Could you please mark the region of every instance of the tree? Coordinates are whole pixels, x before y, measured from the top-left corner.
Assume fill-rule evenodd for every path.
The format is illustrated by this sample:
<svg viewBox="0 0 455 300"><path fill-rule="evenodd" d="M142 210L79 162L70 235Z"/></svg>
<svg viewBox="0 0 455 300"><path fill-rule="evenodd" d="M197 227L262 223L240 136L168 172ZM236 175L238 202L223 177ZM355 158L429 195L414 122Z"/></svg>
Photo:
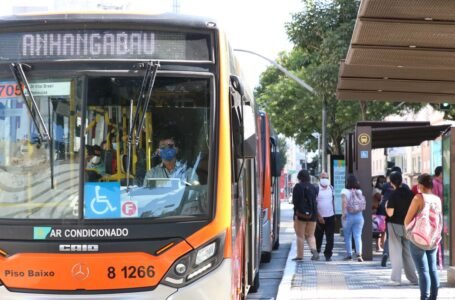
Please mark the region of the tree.
<svg viewBox="0 0 455 300"><path fill-rule="evenodd" d="M315 132L321 132L322 106L325 101L327 112L327 133L329 145L329 151L336 154L342 154L342 142L347 133L353 130L358 120L383 120L387 115L419 110L421 104L400 104L387 102L365 101L338 101L335 94L338 77L340 61L345 58L351 38L359 5L359 0L334 0L330 2L323 0L304 0L305 9L293 15L292 21L286 25L287 34L295 46L290 53L281 53L278 59L279 63L310 84L316 92L314 95L303 89L290 79L284 76L277 70L271 67L266 70L261 76L260 85L254 92L260 106L268 112L275 127L278 131L289 137L295 137L297 144L304 144L310 149L316 149L317 141L310 135Z"/></svg>
<svg viewBox="0 0 455 300"><path fill-rule="evenodd" d="M280 135L278 137L278 146L277 144L278 152L278 160L279 160L278 164L278 168L280 171L283 170L283 169L287 162L287 155L286 157L287 148L286 141L284 137Z"/></svg>

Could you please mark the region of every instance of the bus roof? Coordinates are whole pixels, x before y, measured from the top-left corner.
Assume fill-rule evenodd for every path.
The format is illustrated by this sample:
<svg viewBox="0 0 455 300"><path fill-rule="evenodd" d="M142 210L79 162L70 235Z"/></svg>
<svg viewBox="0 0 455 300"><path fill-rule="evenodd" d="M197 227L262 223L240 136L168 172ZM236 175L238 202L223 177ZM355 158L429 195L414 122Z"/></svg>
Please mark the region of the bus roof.
<svg viewBox="0 0 455 300"><path fill-rule="evenodd" d="M178 27L183 27L197 29L217 28L215 20L205 17L185 15L172 13L152 14L143 14L127 12L128 13L110 12L77 12L65 13L46 13L19 15L0 17L0 28L21 26L48 25L75 23L126 23L130 24L135 23L141 24L156 25Z"/></svg>

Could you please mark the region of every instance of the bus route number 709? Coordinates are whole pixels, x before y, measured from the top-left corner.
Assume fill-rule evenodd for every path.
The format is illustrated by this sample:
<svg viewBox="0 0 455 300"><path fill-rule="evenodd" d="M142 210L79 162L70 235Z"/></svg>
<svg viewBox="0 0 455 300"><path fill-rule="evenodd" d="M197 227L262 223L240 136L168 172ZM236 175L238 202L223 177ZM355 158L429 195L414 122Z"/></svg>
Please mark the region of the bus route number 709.
<svg viewBox="0 0 455 300"><path fill-rule="evenodd" d="M13 83L9 83L5 84L0 83L0 98L6 98L17 97L21 96L22 92L22 91L19 85Z"/></svg>
<svg viewBox="0 0 455 300"><path fill-rule="evenodd" d="M155 275L155 271L153 266L123 266L120 270L120 276L126 279L145 278L153 278ZM117 276L117 271L115 267L111 266L107 268L107 277L110 279L115 279Z"/></svg>

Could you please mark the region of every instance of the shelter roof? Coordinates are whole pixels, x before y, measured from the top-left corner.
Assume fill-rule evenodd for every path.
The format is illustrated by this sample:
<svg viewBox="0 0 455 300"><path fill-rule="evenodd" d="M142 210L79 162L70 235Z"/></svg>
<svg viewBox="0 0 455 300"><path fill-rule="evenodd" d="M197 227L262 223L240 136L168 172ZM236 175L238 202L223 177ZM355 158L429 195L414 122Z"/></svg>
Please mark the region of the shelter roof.
<svg viewBox="0 0 455 300"><path fill-rule="evenodd" d="M350 46L346 58L341 64L337 90L337 98L341 100L366 100L424 102L436 103L441 102L455 103L455 0L362 0L359 10Z"/></svg>
<svg viewBox="0 0 455 300"><path fill-rule="evenodd" d="M379 148L414 146L420 145L424 141L436 139L452 126L450 125L443 125L431 126L429 122L390 122L368 121L362 121L357 123L357 126L371 126L372 138L371 136L372 149Z"/></svg>

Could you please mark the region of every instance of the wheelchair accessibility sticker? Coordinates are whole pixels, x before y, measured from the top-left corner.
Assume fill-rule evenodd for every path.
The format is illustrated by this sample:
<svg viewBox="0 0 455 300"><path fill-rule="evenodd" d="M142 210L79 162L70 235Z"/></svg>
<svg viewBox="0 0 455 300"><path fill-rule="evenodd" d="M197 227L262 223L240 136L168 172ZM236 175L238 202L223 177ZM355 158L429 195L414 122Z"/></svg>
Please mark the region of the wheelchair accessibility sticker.
<svg viewBox="0 0 455 300"><path fill-rule="evenodd" d="M84 196L85 196L84 214L85 218L91 219L104 218L121 218L120 197L120 184L117 182L103 182L101 183L86 183L85 186Z"/></svg>

